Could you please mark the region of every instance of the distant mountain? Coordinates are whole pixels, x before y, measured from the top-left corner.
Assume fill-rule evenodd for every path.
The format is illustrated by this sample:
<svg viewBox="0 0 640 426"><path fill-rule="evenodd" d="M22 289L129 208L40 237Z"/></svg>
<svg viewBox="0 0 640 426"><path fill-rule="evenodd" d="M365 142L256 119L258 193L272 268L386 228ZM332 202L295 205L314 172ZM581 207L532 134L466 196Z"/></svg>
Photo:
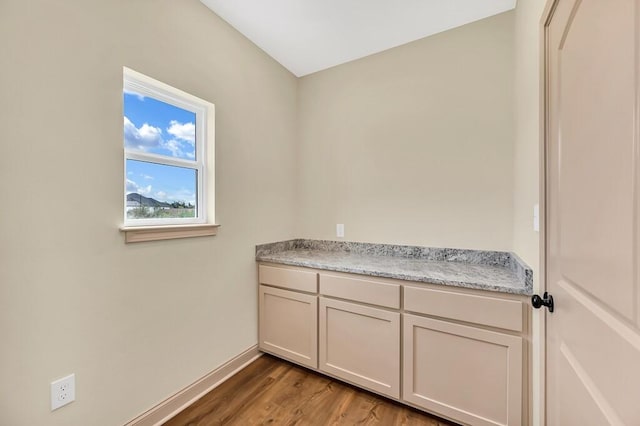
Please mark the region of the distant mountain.
<svg viewBox="0 0 640 426"><path fill-rule="evenodd" d="M141 206L148 207L172 207L169 203L159 201L152 198L146 197L140 194L136 193L128 193L127 196L127 201L134 201L140 203Z"/></svg>

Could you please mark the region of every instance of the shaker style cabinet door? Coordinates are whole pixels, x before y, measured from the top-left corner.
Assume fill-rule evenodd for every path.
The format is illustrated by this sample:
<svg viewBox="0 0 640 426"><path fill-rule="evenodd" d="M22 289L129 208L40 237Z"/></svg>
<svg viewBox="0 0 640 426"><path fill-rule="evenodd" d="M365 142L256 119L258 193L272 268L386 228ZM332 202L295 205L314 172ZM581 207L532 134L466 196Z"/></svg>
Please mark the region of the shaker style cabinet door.
<svg viewBox="0 0 640 426"><path fill-rule="evenodd" d="M468 424L489 426L502 425L522 425L523 339L520 337L413 315L405 314L403 318L403 394L402 399L430 411Z"/></svg>
<svg viewBox="0 0 640 426"><path fill-rule="evenodd" d="M277 355L302 365L314 368L318 367L317 348L317 296L290 291L261 285L259 289L259 346L261 350Z"/></svg>
<svg viewBox="0 0 640 426"><path fill-rule="evenodd" d="M400 313L322 297L319 301L320 310L319 343L320 370L360 386L399 399L400 389Z"/></svg>

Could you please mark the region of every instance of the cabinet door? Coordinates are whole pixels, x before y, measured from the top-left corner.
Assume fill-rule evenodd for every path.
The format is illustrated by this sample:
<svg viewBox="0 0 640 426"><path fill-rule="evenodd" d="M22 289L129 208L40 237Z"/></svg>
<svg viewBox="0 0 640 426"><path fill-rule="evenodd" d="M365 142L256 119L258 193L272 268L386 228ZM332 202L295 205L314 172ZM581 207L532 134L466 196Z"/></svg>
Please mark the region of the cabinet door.
<svg viewBox="0 0 640 426"><path fill-rule="evenodd" d="M259 348L265 351L282 357L308 367L317 368L317 296L279 289L261 285L259 289Z"/></svg>
<svg viewBox="0 0 640 426"><path fill-rule="evenodd" d="M320 297L320 312L319 342L320 350L320 370L358 385L395 398L399 398L400 364L400 314L366 306Z"/></svg>
<svg viewBox="0 0 640 426"><path fill-rule="evenodd" d="M403 318L403 400L464 423L476 425L520 425L522 421L523 339L519 337L417 316L405 314Z"/></svg>

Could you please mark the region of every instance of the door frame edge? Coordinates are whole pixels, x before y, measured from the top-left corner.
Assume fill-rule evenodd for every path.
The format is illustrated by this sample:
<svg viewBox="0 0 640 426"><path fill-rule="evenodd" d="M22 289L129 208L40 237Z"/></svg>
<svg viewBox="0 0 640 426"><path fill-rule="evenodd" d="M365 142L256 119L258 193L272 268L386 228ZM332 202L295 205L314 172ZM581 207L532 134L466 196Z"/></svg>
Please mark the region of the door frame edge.
<svg viewBox="0 0 640 426"><path fill-rule="evenodd" d="M534 293L541 294L547 289L547 235L548 201L547 197L548 155L548 87L548 59L549 51L548 44L547 29L558 4L560 0L546 0L539 24L539 141L539 187L540 195L539 199L540 223L539 246L539 266L537 288L534 288ZM546 318L546 310L535 310L532 315L532 396L532 424L536 426L546 426L546 397L547 393L546 366L546 341L547 337Z"/></svg>

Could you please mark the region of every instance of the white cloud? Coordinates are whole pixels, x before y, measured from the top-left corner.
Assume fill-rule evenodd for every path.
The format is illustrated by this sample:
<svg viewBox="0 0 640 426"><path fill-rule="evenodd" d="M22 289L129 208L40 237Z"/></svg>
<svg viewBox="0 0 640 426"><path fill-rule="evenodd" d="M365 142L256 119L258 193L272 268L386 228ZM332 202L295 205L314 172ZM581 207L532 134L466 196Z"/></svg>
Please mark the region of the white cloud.
<svg viewBox="0 0 640 426"><path fill-rule="evenodd" d="M185 157L184 153L182 149L182 144L178 141L173 139L162 143L162 147L167 150L171 152L174 157Z"/></svg>
<svg viewBox="0 0 640 426"><path fill-rule="evenodd" d="M183 142L173 139L162 142L161 147L165 149L170 152L173 157L194 159L195 155L194 151L188 147L186 147L187 151L184 150L185 146Z"/></svg>
<svg viewBox="0 0 640 426"><path fill-rule="evenodd" d="M140 175L144 178L142 179L149 180L153 180L154 178L154 177L149 175L143 174Z"/></svg>
<svg viewBox="0 0 640 426"><path fill-rule="evenodd" d="M193 146L195 142L195 124L190 122L188 123L181 123L175 120L170 121L170 126L166 131L176 139L187 142Z"/></svg>
<svg viewBox="0 0 640 426"><path fill-rule="evenodd" d="M152 126L147 123L138 128L125 115L124 120L124 134L125 146L143 151L147 151L158 152L157 149L163 149L171 153L172 157L195 159L194 145L195 135L195 126L191 123L182 124L173 120L170 127L165 130L176 138L164 141L162 128ZM146 179L154 179L150 176L142 176Z"/></svg>
<svg viewBox="0 0 640 426"><path fill-rule="evenodd" d="M144 145L148 145L155 146L158 142L162 140L162 129L148 125L146 122L145 124L138 129L138 139L141 140Z"/></svg>
<svg viewBox="0 0 640 426"><path fill-rule="evenodd" d="M136 96L140 101L144 101L145 97L145 96L141 94L131 90L129 90L125 88L123 91L126 94Z"/></svg>
<svg viewBox="0 0 640 426"><path fill-rule="evenodd" d="M126 182L126 192L128 193L132 192L136 192L138 188L138 185L133 181L129 179L127 179Z"/></svg>
<svg viewBox="0 0 640 426"><path fill-rule="evenodd" d="M192 191L185 189L179 190L166 192L160 191L156 192L156 195L162 194L164 197L162 201L174 202L175 201L181 201L195 205L196 198L196 194Z"/></svg>
<svg viewBox="0 0 640 426"><path fill-rule="evenodd" d="M145 122L139 129L125 116L124 119L124 134L125 146L132 147L144 150L148 148L160 146L163 142L162 133L162 128L151 126Z"/></svg>
<svg viewBox="0 0 640 426"><path fill-rule="evenodd" d="M144 187L139 186L135 181L128 179L127 178L126 185L126 193L137 193L145 196L151 193L152 189L151 185Z"/></svg>
<svg viewBox="0 0 640 426"><path fill-rule="evenodd" d="M158 200L163 201L165 201L167 198L167 193L163 191L157 191L155 194L155 196Z"/></svg>

